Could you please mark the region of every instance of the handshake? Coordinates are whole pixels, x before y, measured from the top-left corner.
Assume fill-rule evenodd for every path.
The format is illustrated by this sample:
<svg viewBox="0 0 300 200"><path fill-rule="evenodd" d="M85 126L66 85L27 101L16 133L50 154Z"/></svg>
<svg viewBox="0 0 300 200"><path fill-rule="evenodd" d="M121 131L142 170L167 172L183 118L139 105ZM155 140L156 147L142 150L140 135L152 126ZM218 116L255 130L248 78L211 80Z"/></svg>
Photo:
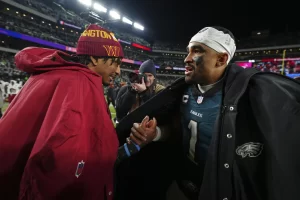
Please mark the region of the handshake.
<svg viewBox="0 0 300 200"><path fill-rule="evenodd" d="M158 135L157 126L157 122L155 118L154 117L151 121L147 115L142 121L139 125L139 123L134 123L132 129L131 127L131 132L130 137L127 138L127 143L129 144L132 142L137 145L141 147L142 147L156 139Z"/></svg>
<svg viewBox="0 0 300 200"><path fill-rule="evenodd" d="M160 131L157 126L157 122L155 118L154 117L151 121L147 115L142 121L139 125L139 123L134 123L132 128L131 129L130 137L126 139L127 141L123 146L119 147L117 160L116 163L118 164L125 159L136 153L140 150L140 148L146 145L154 140L158 140L160 137Z"/></svg>

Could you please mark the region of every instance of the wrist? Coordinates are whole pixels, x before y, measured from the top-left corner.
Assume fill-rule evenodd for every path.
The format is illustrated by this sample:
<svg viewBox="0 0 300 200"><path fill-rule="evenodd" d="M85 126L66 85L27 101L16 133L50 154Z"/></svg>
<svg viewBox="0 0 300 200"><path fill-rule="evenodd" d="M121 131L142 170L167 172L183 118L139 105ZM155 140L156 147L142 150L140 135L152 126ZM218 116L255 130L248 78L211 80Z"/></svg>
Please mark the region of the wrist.
<svg viewBox="0 0 300 200"><path fill-rule="evenodd" d="M154 139L153 138L154 143L155 141L159 141L161 137L161 130L157 125L156 127L156 135Z"/></svg>
<svg viewBox="0 0 300 200"><path fill-rule="evenodd" d="M140 94L143 94L146 90L146 88L138 91L136 91Z"/></svg>

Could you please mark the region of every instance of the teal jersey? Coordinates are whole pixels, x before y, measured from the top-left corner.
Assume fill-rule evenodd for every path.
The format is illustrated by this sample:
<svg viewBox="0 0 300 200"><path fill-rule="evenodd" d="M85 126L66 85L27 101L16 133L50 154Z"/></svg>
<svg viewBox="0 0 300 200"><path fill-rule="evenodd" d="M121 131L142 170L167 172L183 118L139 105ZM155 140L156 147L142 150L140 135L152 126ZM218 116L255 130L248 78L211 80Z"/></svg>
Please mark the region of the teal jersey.
<svg viewBox="0 0 300 200"><path fill-rule="evenodd" d="M217 85L203 94L198 90L197 86L191 84L186 90L182 98L181 109L181 120L183 131L183 150L185 155L192 161L197 164L205 162L207 155L208 148L210 145L215 124L216 119L219 114L222 97L222 92L221 87Z"/></svg>

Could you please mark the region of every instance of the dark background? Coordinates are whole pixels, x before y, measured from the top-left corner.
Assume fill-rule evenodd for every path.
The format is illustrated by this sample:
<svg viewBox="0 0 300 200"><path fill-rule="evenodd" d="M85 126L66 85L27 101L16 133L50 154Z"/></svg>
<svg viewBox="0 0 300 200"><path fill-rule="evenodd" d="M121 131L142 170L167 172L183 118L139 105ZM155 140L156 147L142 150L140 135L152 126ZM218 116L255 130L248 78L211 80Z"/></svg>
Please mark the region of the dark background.
<svg viewBox="0 0 300 200"><path fill-rule="evenodd" d="M172 1L168 0L100 0L97 2L109 8L113 8L119 11L121 15L127 16L143 25L146 29L141 34L146 37L150 37L153 41L174 42L181 43L187 43L193 35L206 26L222 26L232 31L236 38L239 39L250 37L252 32L259 31L268 30L271 35L282 33L293 32L299 30L300 13L296 2L288 1L243 1L199 0L192 1L190 0ZM73 9L78 9L78 13L84 8L75 0L55 0ZM50 2L52 0L43 0Z"/></svg>

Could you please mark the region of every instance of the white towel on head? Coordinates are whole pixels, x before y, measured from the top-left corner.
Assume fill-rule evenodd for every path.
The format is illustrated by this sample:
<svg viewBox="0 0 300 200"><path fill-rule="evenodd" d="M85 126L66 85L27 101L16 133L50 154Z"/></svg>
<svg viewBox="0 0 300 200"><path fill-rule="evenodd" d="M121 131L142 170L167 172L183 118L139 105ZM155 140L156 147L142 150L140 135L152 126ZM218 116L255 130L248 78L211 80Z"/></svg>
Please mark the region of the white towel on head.
<svg viewBox="0 0 300 200"><path fill-rule="evenodd" d="M234 41L232 37L228 34L211 27L206 27L201 30L195 35L194 35L190 41L190 43L193 42L197 42L202 43L220 53L228 53L229 57L228 61L227 59L227 65L233 57L236 49L236 46Z"/></svg>

